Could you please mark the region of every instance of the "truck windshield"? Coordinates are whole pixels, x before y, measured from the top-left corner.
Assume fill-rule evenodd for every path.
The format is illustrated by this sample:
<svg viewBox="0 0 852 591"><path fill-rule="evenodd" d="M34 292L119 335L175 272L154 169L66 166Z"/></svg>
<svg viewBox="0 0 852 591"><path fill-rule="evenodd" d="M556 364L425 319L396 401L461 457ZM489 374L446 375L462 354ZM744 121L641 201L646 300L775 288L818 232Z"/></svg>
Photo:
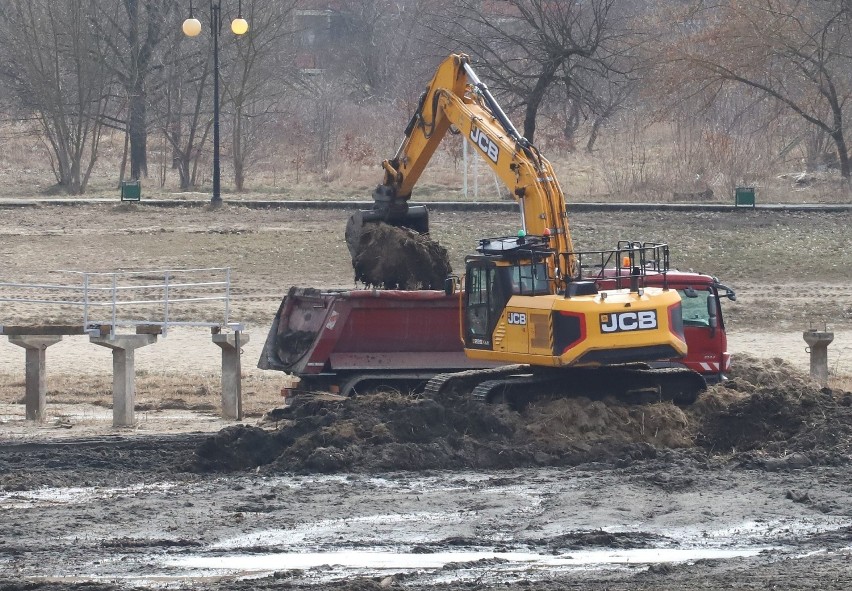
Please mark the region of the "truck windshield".
<svg viewBox="0 0 852 591"><path fill-rule="evenodd" d="M693 297L689 297L686 290L677 290L681 297L682 315L684 324L690 326L697 326L710 327L710 322L708 308L708 299L713 298L713 294L708 291L691 291Z"/></svg>

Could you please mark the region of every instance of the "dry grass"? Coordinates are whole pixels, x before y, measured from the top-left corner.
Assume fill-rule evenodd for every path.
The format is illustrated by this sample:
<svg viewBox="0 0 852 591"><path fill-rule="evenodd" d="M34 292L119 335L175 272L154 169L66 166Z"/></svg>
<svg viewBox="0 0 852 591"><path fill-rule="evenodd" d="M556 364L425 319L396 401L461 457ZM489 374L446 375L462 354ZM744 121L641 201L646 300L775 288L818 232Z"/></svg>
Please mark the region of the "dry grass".
<svg viewBox="0 0 852 591"><path fill-rule="evenodd" d="M841 375L830 375L829 378L828 386L836 390L840 390L844 392L852 392L852 375L847 374Z"/></svg>
<svg viewBox="0 0 852 591"><path fill-rule="evenodd" d="M221 406L220 375L211 373L151 374L138 370L136 380L136 410L143 411L177 409L199 411L218 416ZM69 404L86 404L106 408L112 408L112 375L84 375L53 372L48 374L47 406ZM281 404L281 387L286 384L286 377L275 372L264 373L246 372L243 376L243 409L246 417L260 417L264 412ZM20 415L24 414L24 382L16 375L0 374L0 404L20 404Z"/></svg>
<svg viewBox="0 0 852 591"><path fill-rule="evenodd" d="M169 268L232 267L235 293L233 317L265 329L289 285L349 288L356 283L342 235L348 213L344 211L288 210L251 210L235 206L207 212L194 208L161 209L142 206L131 212L116 212L109 206L8 209L0 219L0 254L5 262L1 278L18 281L55 282L58 276L44 269L71 269L91 271ZM675 267L693 270L714 274L739 291L740 302L726 302L726 318L736 327L807 329L810 325L842 328L852 323L852 267L844 264L835 253L852 251L852 214L738 210L725 213L689 212L576 212L570 221L577 248L593 249L610 247L619 239L669 242ZM521 225L517 214L475 214L458 212L432 213L432 235L448 249L454 270L461 269L465 255L472 253L479 237L514 234ZM60 318L67 310L12 310L2 322L35 321L46 316ZM189 315L203 314L204 310L194 307L183 312Z"/></svg>
<svg viewBox="0 0 852 591"><path fill-rule="evenodd" d="M625 119L605 129L594 152L590 154L563 139L559 131L550 131L545 120L540 125L538 145L553 164L570 201L668 202L690 200L730 203L735 184L756 185L760 203L848 202L849 192L836 173L802 174L801 155L793 151L787 161L777 161L770 145L750 144L754 139L698 133L686 140L667 125L639 127ZM326 169L307 170L303 163L297 170L292 153L304 154L309 146L291 145L284 141L250 168L247 191L234 193L228 158L223 159L223 190L226 200L255 199L341 199L366 200L382 177L380 162L394 152L405 122L394 128L392 118L372 116L369 124L352 130L340 129L331 162ZM508 197L504 186L496 187L494 175L483 161L473 165L474 151L469 152L467 197L463 192L462 138L450 136L444 140L423 175L414 195L417 200L494 200ZM5 149L0 157L0 197L30 197L57 194L47 152L27 126L7 122L0 127ZM199 187L187 193L180 192L176 173L168 166L161 169L162 159L171 157L161 150L159 139L153 134L149 139L150 178L143 180L143 199L204 197L210 193L210 161L201 161ZM86 196L118 198L118 175L123 148L123 135L115 133L103 137L99 159L92 176ZM709 187L715 192L711 198L689 198L682 195L702 192ZM160 170L166 170L165 183L159 178ZM352 144L359 148L353 156Z"/></svg>

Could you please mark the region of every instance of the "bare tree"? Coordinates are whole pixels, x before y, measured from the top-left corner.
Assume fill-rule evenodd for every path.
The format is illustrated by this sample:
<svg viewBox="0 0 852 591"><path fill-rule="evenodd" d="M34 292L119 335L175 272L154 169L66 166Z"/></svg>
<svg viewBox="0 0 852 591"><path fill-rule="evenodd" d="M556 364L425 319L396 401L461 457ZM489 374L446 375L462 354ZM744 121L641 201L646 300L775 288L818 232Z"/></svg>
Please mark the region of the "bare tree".
<svg viewBox="0 0 852 591"><path fill-rule="evenodd" d="M294 64L285 57L292 54L293 30L293 11L297 0L254 0L245 4L247 20L251 23L248 33L243 36L230 38L223 51L229 57L230 65L226 67L223 106L231 117L231 150L234 169L234 180L237 191L243 191L247 173L254 158L269 139L269 126L283 111L288 94L292 92L296 75Z"/></svg>
<svg viewBox="0 0 852 591"><path fill-rule="evenodd" d="M161 90L162 99L157 104L159 111L158 120L172 150L172 166L178 170L180 189L185 191L196 185L199 163L204 145L212 125L212 120L205 111L205 100L206 90L211 83L212 71L207 47L185 42L185 35L177 28L168 43L168 53L174 57L164 66L164 78Z"/></svg>
<svg viewBox="0 0 852 591"><path fill-rule="evenodd" d="M127 132L129 137L131 178L138 179L148 175L147 156L148 121L147 116L148 102L147 81L152 72L161 65L156 58L156 49L169 32L177 30L180 25L172 17L175 0L102 0L102 10L94 16L93 25L102 31L104 53L100 57L123 87L127 102Z"/></svg>
<svg viewBox="0 0 852 591"><path fill-rule="evenodd" d="M711 6L695 1L677 20L679 34L664 46L663 77L672 96L678 98L690 95L703 94L711 99L723 93L728 85L739 85L771 100L829 136L833 142L842 176L849 180L852 170L845 131L847 110L852 94L852 30L847 2L840 0L764 0L760 2L742 2L735 0L724 0Z"/></svg>
<svg viewBox="0 0 852 591"><path fill-rule="evenodd" d="M586 83L615 69L615 56L621 53L626 32L619 22L625 20L626 14L616 17L615 0L565 0L558 2L546 0L506 0L486 3L479 0L460 0L441 4L440 13L433 15L449 33L448 48L462 48L471 54L479 71L490 80L492 90L506 99L507 108L522 108L524 112L523 131L528 140L533 140L538 116L547 96L559 84L578 101L587 102L595 96Z"/></svg>
<svg viewBox="0 0 852 591"><path fill-rule="evenodd" d="M2 75L13 84L22 107L31 110L38 119L52 158L51 164L59 186L70 194L83 194L97 158L100 138L110 105L110 89L113 79L103 61L92 58L103 51L103 39L91 25L98 13L98 5L92 0L7 0L4 9L0 34L6 59L2 67Z"/></svg>
<svg viewBox="0 0 852 591"><path fill-rule="evenodd" d="M426 15L427 8L433 3L426 0L342 0L337 3L336 26L331 38L334 51L332 62L334 74L346 76L353 84L353 97L375 96L392 97L400 92L400 85L410 85L410 75L422 61L423 56L417 33Z"/></svg>

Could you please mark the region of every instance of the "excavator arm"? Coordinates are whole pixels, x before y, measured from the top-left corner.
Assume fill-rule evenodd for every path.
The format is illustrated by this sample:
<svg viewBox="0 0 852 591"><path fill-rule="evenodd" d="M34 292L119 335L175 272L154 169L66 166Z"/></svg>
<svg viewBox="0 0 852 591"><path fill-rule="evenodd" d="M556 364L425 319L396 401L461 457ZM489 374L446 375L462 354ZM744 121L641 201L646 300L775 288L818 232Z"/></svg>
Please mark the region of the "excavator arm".
<svg viewBox="0 0 852 591"><path fill-rule="evenodd" d="M409 206L412 191L423 171L448 131L460 132L509 188L520 206L522 229L525 235L547 237L548 247L557 252L572 253L573 247L568 226L564 195L550 164L531 143L521 136L485 85L475 74L466 55L455 53L442 62L419 102L418 107L406 128L404 139L394 157L383 162L384 180L373 193L374 209L355 213L347 227L347 241L352 251L364 223L378 221L409 227L423 233L428 232L428 214L423 206ZM554 264L562 268L554 269L560 276L569 276L574 262L571 256L558 258Z"/></svg>

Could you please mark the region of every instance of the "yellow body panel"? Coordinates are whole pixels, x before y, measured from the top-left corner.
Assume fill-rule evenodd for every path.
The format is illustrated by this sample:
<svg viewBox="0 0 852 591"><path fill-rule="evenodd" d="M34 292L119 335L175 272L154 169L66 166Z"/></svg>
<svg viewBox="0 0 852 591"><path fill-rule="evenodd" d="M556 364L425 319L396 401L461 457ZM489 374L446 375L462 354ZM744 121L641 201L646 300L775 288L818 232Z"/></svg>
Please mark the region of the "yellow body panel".
<svg viewBox="0 0 852 591"><path fill-rule="evenodd" d="M568 298L557 295L513 296L506 306L493 333L491 350L468 348L465 353L471 358L484 360L552 366L564 366L584 364L580 359L589 352L664 346L669 346L677 354L684 356L688 350L685 341L671 330L669 309L679 304L680 298L676 291L648 288L641 294L627 290L607 291L605 299L599 295ZM584 337L564 352L555 352L552 320L554 313L565 312L583 317ZM644 316L650 325L653 316L653 327L639 327ZM541 333L548 329L547 340ZM605 327L611 327L614 332L606 332ZM616 328L621 320L622 330Z"/></svg>

